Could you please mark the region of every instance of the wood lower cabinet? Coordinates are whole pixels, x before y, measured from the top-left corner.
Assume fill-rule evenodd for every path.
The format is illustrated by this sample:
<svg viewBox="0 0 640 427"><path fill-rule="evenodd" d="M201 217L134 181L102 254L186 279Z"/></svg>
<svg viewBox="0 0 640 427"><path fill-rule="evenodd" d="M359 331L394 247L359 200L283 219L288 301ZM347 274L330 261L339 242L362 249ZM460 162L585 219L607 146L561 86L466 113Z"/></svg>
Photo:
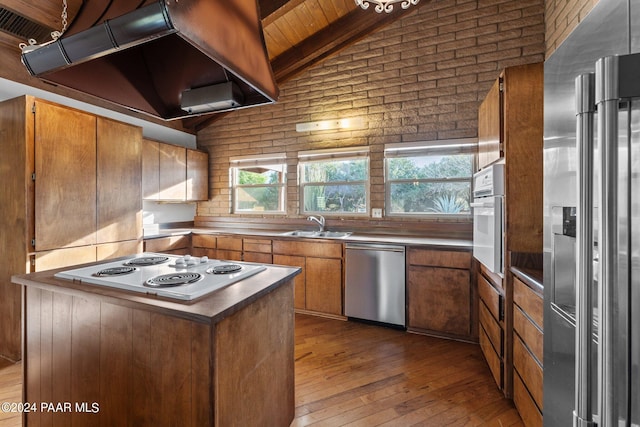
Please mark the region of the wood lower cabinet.
<svg viewBox="0 0 640 427"><path fill-rule="evenodd" d="M298 310L339 317L343 317L343 255L342 244L328 241L280 240L273 240L273 263L281 265L290 265L302 268L302 274L295 278L295 306Z"/></svg>
<svg viewBox="0 0 640 427"><path fill-rule="evenodd" d="M216 246L217 240L215 235L209 234L192 234L191 239L191 254L195 256L206 256L212 259L216 259Z"/></svg>
<svg viewBox="0 0 640 427"><path fill-rule="evenodd" d="M21 359L21 288L9 282L12 275L37 270L66 266L108 257L118 252L120 243L135 241L133 247L142 243L142 203L140 190L142 133L140 128L29 96L22 97L0 102L0 133L2 140L3 153L0 157L0 203L2 210L0 217L0 252L4 256L0 271L0 355L12 360Z"/></svg>
<svg viewBox="0 0 640 427"><path fill-rule="evenodd" d="M543 300L542 296L514 275L513 280L513 312L514 316L513 329L514 334L513 351L513 396L514 402L524 422L527 427L537 427L542 426L543 400Z"/></svg>
<svg viewBox="0 0 640 427"><path fill-rule="evenodd" d="M408 248L407 269L408 330L428 334L473 341L477 341L477 328L476 293L471 281L471 253L467 251L449 251L418 248Z"/></svg>
<svg viewBox="0 0 640 427"><path fill-rule="evenodd" d="M505 316L504 308L505 306L500 277L489 274L482 266L477 273L477 285L479 297L479 327L480 343L482 351L496 383L500 390L504 390L506 381L505 374L506 337L504 324Z"/></svg>
<svg viewBox="0 0 640 427"><path fill-rule="evenodd" d="M248 262L253 262L265 264L273 264L272 245L272 241L268 239L243 238L243 261Z"/></svg>
<svg viewBox="0 0 640 427"><path fill-rule="evenodd" d="M155 252L182 255L191 254L191 235L180 235L178 236L171 236L145 239L144 244L144 250L147 252Z"/></svg>
<svg viewBox="0 0 640 427"><path fill-rule="evenodd" d="M243 261L243 241L242 237L232 236L218 236L216 240L217 245L216 248L216 259L228 260Z"/></svg>

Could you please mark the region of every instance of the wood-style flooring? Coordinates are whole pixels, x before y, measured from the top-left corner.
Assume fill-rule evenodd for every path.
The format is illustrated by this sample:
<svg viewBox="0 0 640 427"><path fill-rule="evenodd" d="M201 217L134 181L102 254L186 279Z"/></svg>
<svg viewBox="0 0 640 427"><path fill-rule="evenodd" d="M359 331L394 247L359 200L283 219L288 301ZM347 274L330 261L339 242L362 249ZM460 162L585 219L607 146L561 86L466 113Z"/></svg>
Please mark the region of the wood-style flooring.
<svg viewBox="0 0 640 427"><path fill-rule="evenodd" d="M504 398L495 385L488 368L477 345L417 335L380 327L298 314L296 318L295 366L296 370L296 418L291 426L367 426L523 426L522 422L511 401ZM21 398L21 365L0 360L0 402L19 402ZM0 427L17 427L21 425L19 415L0 412Z"/></svg>

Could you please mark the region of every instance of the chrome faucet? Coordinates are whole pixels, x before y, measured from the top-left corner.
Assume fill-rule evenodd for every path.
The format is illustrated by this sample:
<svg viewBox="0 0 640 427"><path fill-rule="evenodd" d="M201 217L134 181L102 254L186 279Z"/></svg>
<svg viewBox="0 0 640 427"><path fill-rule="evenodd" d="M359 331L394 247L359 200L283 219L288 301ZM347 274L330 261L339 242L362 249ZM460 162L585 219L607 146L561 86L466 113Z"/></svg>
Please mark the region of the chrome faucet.
<svg viewBox="0 0 640 427"><path fill-rule="evenodd" d="M307 217L307 220L310 221L315 222L318 224L319 228L319 232L323 232L325 227L325 219L323 216L319 215L318 217L314 216L311 216Z"/></svg>

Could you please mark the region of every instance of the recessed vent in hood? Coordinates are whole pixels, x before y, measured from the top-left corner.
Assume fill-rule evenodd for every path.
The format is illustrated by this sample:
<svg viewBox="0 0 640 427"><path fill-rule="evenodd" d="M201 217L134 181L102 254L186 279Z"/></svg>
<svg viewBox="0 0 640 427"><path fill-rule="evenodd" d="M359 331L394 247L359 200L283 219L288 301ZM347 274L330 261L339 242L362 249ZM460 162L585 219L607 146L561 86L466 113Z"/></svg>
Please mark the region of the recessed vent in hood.
<svg viewBox="0 0 640 427"><path fill-rule="evenodd" d="M217 111L224 111L275 102L278 92L267 55L256 0L160 0L91 27L62 37L45 45L27 47L22 54L23 62L31 74L48 81L66 86L163 119L177 119Z"/></svg>

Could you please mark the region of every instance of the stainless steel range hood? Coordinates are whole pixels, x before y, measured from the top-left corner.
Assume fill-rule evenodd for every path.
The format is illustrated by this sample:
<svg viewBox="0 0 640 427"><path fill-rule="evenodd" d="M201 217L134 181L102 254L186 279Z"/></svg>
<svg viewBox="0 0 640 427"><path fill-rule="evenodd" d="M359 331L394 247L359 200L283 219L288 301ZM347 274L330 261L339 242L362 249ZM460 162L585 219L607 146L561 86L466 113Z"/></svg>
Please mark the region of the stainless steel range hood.
<svg viewBox="0 0 640 427"><path fill-rule="evenodd" d="M83 29L73 27L59 39L44 45L26 47L21 59L31 74L47 81L74 89L165 120L179 119L213 112L227 111L275 102L279 93L267 54L256 0L160 0L146 3L141 7ZM100 16L109 16L109 10L105 10Z"/></svg>

